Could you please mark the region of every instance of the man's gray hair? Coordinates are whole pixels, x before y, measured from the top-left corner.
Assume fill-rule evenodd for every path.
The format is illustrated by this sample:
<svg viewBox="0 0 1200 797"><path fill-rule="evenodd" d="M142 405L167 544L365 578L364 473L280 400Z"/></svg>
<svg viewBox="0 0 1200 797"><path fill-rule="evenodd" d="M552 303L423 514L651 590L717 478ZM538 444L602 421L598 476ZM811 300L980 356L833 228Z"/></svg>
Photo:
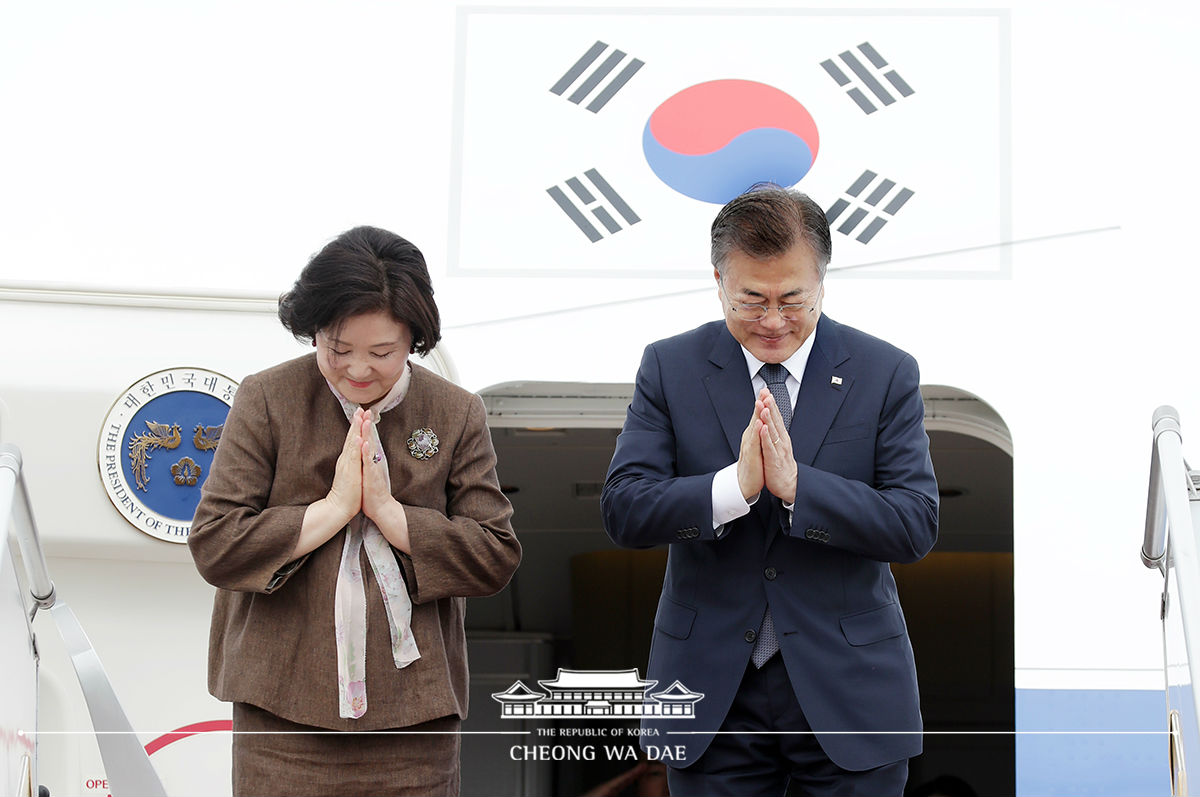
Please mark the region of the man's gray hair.
<svg viewBox="0 0 1200 797"><path fill-rule="evenodd" d="M812 249L817 261L819 279L823 281L831 255L831 238L829 226L823 209L806 194L770 183L759 183L729 202L717 214L711 229L711 262L722 276L730 252L738 251L757 259L764 259L780 255L788 251L800 240Z"/></svg>

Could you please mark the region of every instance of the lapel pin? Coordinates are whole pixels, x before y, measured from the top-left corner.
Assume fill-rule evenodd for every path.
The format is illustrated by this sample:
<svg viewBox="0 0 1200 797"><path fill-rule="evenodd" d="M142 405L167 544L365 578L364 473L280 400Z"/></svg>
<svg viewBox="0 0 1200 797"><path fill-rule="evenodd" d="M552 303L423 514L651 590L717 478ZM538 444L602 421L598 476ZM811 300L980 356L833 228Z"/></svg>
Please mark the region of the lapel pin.
<svg viewBox="0 0 1200 797"><path fill-rule="evenodd" d="M841 377L836 375L831 377L831 385L836 386L841 386L843 381Z"/></svg>
<svg viewBox="0 0 1200 797"><path fill-rule="evenodd" d="M440 442L436 434L429 426L412 430L412 435L406 442L411 455L418 460L426 460L438 453Z"/></svg>

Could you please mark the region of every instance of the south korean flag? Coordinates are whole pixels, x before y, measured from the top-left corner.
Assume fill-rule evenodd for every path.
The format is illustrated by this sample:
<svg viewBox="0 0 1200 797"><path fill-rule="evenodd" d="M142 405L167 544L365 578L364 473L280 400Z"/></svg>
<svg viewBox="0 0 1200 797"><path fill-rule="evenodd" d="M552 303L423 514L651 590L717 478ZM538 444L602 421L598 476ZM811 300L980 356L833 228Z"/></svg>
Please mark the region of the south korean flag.
<svg viewBox="0 0 1200 797"><path fill-rule="evenodd" d="M695 277L706 269L703 241L719 205L754 183L771 180L811 195L826 211L834 237L834 270L851 276L1006 277L1010 220L1007 16L1003 11L851 11L836 13L801 10L460 8L449 271L464 275L560 275L632 277Z"/></svg>

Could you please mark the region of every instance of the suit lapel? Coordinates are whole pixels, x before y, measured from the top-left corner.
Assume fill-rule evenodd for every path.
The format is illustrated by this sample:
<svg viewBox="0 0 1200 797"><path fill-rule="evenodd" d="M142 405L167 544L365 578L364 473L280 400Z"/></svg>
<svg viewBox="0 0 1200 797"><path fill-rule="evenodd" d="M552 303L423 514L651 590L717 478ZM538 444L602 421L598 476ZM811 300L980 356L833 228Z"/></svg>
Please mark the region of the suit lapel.
<svg viewBox="0 0 1200 797"><path fill-rule="evenodd" d="M849 359L850 355L843 347L837 323L822 315L818 323L815 342L804 372L790 430L796 463L811 465L853 381L852 377L839 371L839 367Z"/></svg>
<svg viewBox="0 0 1200 797"><path fill-rule="evenodd" d="M717 336L717 340L709 355L709 361L718 368L705 376L703 382L726 437L731 452L735 459L739 452L742 434L750 420L754 404L753 388L740 347L726 327L722 326Z"/></svg>

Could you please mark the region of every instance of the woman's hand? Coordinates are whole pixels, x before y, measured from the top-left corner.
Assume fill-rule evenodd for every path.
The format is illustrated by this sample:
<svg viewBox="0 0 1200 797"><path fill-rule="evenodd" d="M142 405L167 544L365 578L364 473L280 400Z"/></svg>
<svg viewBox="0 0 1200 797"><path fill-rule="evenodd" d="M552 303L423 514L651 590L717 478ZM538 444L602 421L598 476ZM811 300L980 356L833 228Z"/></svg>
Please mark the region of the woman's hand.
<svg viewBox="0 0 1200 797"><path fill-rule="evenodd" d="M355 516L362 509L363 489L363 419L367 414L360 407L353 417L341 452L336 463L333 483L326 499L330 506L339 516L344 517L343 525Z"/></svg>
<svg viewBox="0 0 1200 797"><path fill-rule="evenodd" d="M376 461L378 455L371 434L371 420L368 412L360 423L361 498L362 512L377 523L376 516L386 510L388 503L396 503L391 493L389 466L381 457Z"/></svg>
<svg viewBox="0 0 1200 797"><path fill-rule="evenodd" d="M407 518L402 505L392 495L388 463L381 457L376 461L377 452L373 443L370 414L368 412L360 422L360 460L362 464L361 477L362 486L361 501L363 513L374 522L392 546L406 553L411 553L408 533Z"/></svg>
<svg viewBox="0 0 1200 797"><path fill-rule="evenodd" d="M318 547L344 528L360 511L374 522L391 545L404 553L411 553L406 514L402 505L392 497L388 468L385 460L374 461L375 450L372 441L370 412L360 408L353 415L343 448L336 463L333 483L327 496L309 506L303 520L301 532L292 555L294 559Z"/></svg>
<svg viewBox="0 0 1200 797"><path fill-rule="evenodd" d="M341 452L336 463L333 483L327 496L308 506L302 522L301 530L289 561L299 558L323 544L344 528L361 511L363 498L362 425L363 410L359 409L352 420Z"/></svg>

